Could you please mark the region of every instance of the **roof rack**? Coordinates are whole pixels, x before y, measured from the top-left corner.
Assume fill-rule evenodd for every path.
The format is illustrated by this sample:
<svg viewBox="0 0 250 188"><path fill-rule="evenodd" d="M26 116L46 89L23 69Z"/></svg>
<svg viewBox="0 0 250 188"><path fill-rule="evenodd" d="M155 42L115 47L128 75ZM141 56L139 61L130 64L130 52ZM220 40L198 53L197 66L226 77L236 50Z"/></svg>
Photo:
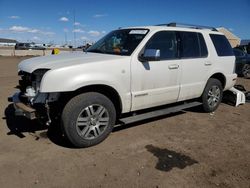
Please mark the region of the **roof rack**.
<svg viewBox="0 0 250 188"><path fill-rule="evenodd" d="M155 26L161 26L176 27L184 27L196 29L209 29L213 31L218 31L216 28L208 26L204 26L198 25L186 24L182 23L170 22L172 23L164 24L159 24Z"/></svg>

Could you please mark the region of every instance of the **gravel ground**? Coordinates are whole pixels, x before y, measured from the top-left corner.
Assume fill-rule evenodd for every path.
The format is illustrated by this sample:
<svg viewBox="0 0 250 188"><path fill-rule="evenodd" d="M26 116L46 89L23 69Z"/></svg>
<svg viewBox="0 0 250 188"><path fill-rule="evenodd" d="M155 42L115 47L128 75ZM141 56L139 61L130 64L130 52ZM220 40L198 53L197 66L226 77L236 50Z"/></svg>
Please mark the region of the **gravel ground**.
<svg viewBox="0 0 250 188"><path fill-rule="evenodd" d="M18 82L17 65L24 58L16 57L0 57L0 104L1 110L0 131L0 185L5 188L22 187L104 187L159 187L229 187L250 188L250 103L235 107L222 103L215 113L202 113L198 108L168 116L115 129L109 137L99 145L85 149L74 149L68 143L57 136L56 132L52 127L48 130L37 123L20 118L14 118L12 114L13 110L11 104L7 102L7 97L13 93ZM238 82L250 90L250 80L239 78Z"/></svg>

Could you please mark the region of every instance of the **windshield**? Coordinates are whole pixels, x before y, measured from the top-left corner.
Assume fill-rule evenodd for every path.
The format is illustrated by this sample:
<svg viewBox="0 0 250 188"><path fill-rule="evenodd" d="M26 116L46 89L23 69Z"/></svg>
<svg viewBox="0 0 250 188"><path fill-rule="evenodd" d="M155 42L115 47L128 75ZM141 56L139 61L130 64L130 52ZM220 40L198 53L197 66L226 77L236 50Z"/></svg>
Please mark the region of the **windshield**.
<svg viewBox="0 0 250 188"><path fill-rule="evenodd" d="M131 55L140 42L141 42L148 32L148 30L146 29L124 29L120 30L116 30L111 32L105 36L93 45L86 51L88 52L103 53L107 54L122 55L127 55L127 56Z"/></svg>

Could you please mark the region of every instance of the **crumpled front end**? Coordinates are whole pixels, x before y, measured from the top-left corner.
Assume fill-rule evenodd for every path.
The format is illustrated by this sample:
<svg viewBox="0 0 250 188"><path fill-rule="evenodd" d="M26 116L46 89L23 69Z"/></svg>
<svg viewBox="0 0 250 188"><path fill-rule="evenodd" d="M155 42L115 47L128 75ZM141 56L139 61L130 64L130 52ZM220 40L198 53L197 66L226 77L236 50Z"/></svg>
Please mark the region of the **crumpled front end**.
<svg viewBox="0 0 250 188"><path fill-rule="evenodd" d="M49 111L49 104L52 102L56 101L59 97L59 93L41 93L40 90L40 84L42 79L44 75L50 69L39 69L37 70L36 70L32 73L30 73L20 70L18 74L20 77L19 84L17 88L20 89L20 92L15 93L12 97L8 98L9 102L13 102L15 109L15 115L18 116L24 116L31 120L39 118L42 119L46 119L50 122Z"/></svg>

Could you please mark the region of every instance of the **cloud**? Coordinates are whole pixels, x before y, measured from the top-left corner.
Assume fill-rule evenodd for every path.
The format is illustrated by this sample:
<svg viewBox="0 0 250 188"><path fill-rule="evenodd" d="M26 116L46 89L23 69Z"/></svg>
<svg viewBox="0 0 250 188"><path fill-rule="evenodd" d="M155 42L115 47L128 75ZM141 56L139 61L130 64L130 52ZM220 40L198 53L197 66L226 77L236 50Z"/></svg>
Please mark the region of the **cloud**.
<svg viewBox="0 0 250 188"><path fill-rule="evenodd" d="M64 28L63 30L64 32L68 32L68 28Z"/></svg>
<svg viewBox="0 0 250 188"><path fill-rule="evenodd" d="M93 37L97 37L101 35L102 34L98 31L96 31L92 30L88 32L89 35Z"/></svg>
<svg viewBox="0 0 250 188"><path fill-rule="evenodd" d="M74 24L75 26L79 26L82 25L78 22L75 22Z"/></svg>
<svg viewBox="0 0 250 188"><path fill-rule="evenodd" d="M29 29L28 32L31 33L38 33L41 32L37 29Z"/></svg>
<svg viewBox="0 0 250 188"><path fill-rule="evenodd" d="M46 36L50 35L54 35L56 33L48 31L43 31L38 29L30 28L22 26L13 26L8 29L6 30L13 33L31 33L35 34L48 35Z"/></svg>
<svg viewBox="0 0 250 188"><path fill-rule="evenodd" d="M22 17L18 16L16 16L12 15L14 16L10 16L7 18L14 19L20 19Z"/></svg>
<svg viewBox="0 0 250 188"><path fill-rule="evenodd" d="M97 18L106 17L108 15L106 14L96 14L92 16L94 17L92 18Z"/></svg>
<svg viewBox="0 0 250 188"><path fill-rule="evenodd" d="M102 31L101 33L104 34L106 34L106 31Z"/></svg>
<svg viewBox="0 0 250 188"><path fill-rule="evenodd" d="M85 36L83 36L79 39L84 40L89 40L89 38Z"/></svg>
<svg viewBox="0 0 250 188"><path fill-rule="evenodd" d="M83 33L86 32L80 29L75 29L71 32L76 33Z"/></svg>
<svg viewBox="0 0 250 188"><path fill-rule="evenodd" d="M9 28L9 31L16 32L28 32L30 29L28 27L18 26L13 26Z"/></svg>
<svg viewBox="0 0 250 188"><path fill-rule="evenodd" d="M74 22L76 23L72 23L74 24L72 25L83 28L87 26L85 25L84 25L79 22Z"/></svg>
<svg viewBox="0 0 250 188"><path fill-rule="evenodd" d="M38 41L42 40L39 38L40 37L35 36L31 39Z"/></svg>
<svg viewBox="0 0 250 188"><path fill-rule="evenodd" d="M58 20L64 22L68 22L70 20L66 17L62 17Z"/></svg>

